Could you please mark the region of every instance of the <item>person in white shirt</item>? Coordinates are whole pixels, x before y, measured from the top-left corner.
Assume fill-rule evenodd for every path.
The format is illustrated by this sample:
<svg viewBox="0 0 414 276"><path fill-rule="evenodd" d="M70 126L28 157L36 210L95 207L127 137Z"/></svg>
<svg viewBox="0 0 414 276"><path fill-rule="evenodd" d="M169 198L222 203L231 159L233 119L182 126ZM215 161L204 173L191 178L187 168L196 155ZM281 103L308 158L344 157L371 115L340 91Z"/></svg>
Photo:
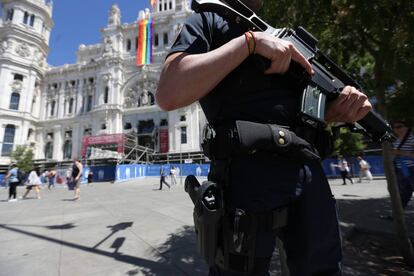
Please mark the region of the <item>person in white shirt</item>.
<svg viewBox="0 0 414 276"><path fill-rule="evenodd" d="M26 185L26 191L24 195L23 194L23 199L26 199L29 193L33 188L35 191L37 196L37 200L41 198L40 193L40 188L39 188L42 183L40 177L40 169L38 168L34 168L30 173L27 180Z"/></svg>
<svg viewBox="0 0 414 276"><path fill-rule="evenodd" d="M176 169L173 165L170 170L170 175L171 183L172 185L176 185L177 184L176 175Z"/></svg>
<svg viewBox="0 0 414 276"><path fill-rule="evenodd" d="M369 163L360 156L357 157L357 158L359 162L360 169L359 176L359 181L357 182L361 183L363 178L366 177L370 182L373 178L372 174L370 171L370 167Z"/></svg>
<svg viewBox="0 0 414 276"><path fill-rule="evenodd" d="M353 184L353 181L351 177L350 178L348 174L350 170L350 169L347 162L344 157L339 157L338 163L337 167L339 168L341 176L343 180L343 184L341 185L346 185L346 179L350 180L351 184Z"/></svg>

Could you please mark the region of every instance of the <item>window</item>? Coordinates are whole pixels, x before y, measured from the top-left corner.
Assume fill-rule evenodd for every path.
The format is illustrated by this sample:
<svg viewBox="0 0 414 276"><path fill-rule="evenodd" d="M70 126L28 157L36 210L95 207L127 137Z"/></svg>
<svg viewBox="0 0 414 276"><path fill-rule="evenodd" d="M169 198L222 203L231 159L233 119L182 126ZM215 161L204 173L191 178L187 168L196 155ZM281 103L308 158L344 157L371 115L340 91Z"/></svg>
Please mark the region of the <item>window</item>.
<svg viewBox="0 0 414 276"><path fill-rule="evenodd" d="M11 95L9 109L16 110L18 110L19 107L20 95L19 93L13 92Z"/></svg>
<svg viewBox="0 0 414 276"><path fill-rule="evenodd" d="M127 39L126 50L129 51L131 50L131 40L129 39Z"/></svg>
<svg viewBox="0 0 414 276"><path fill-rule="evenodd" d="M155 34L154 39L154 46L157 47L158 47L159 43L159 38L158 34Z"/></svg>
<svg viewBox="0 0 414 276"><path fill-rule="evenodd" d="M52 101L51 104L50 112L50 116L54 116L55 114L56 101Z"/></svg>
<svg viewBox="0 0 414 276"><path fill-rule="evenodd" d="M11 156L11 155L13 148L14 139L15 133L15 126L13 125L6 125L5 131L4 134L2 149L2 156Z"/></svg>
<svg viewBox="0 0 414 276"><path fill-rule="evenodd" d="M101 124L101 130L105 130L107 128L105 123Z"/></svg>
<svg viewBox="0 0 414 276"><path fill-rule="evenodd" d="M180 118L180 120L181 122L186 121L186 116L185 115L181 115Z"/></svg>
<svg viewBox="0 0 414 276"><path fill-rule="evenodd" d="M85 128L84 131L84 135L92 135L92 129L90 128Z"/></svg>
<svg viewBox="0 0 414 276"><path fill-rule="evenodd" d="M186 144L187 142L187 127L181 127L181 144Z"/></svg>
<svg viewBox="0 0 414 276"><path fill-rule="evenodd" d="M169 9L172 10L172 1L170 0L169 3Z"/></svg>
<svg viewBox="0 0 414 276"><path fill-rule="evenodd" d="M167 3L165 1L164 6L164 10L167 10Z"/></svg>
<svg viewBox="0 0 414 276"><path fill-rule="evenodd" d="M6 21L11 21L13 20L14 10L15 9L9 9L8 11L7 9Z"/></svg>
<svg viewBox="0 0 414 276"><path fill-rule="evenodd" d="M162 11L162 4L160 2L159 7L159 11Z"/></svg>
<svg viewBox="0 0 414 276"><path fill-rule="evenodd" d="M14 80L18 80L23 81L23 75L19 74L15 73L17 74L14 74Z"/></svg>
<svg viewBox="0 0 414 276"><path fill-rule="evenodd" d="M30 140L31 136L32 136L34 131L33 130L32 128L29 128L27 138L27 140Z"/></svg>
<svg viewBox="0 0 414 276"><path fill-rule="evenodd" d="M50 141L46 143L45 148L45 158L48 159L52 159L53 155L53 145L52 141Z"/></svg>
<svg viewBox="0 0 414 276"><path fill-rule="evenodd" d="M164 33L163 38L164 47L165 46L169 45L168 44L168 33Z"/></svg>
<svg viewBox="0 0 414 276"><path fill-rule="evenodd" d="M126 122L124 126L124 128L125 130L132 129L132 124L130 122Z"/></svg>
<svg viewBox="0 0 414 276"><path fill-rule="evenodd" d="M70 140L66 140L64 143L63 150L63 158L66 159L71 159L72 155L72 142Z"/></svg>
<svg viewBox="0 0 414 276"><path fill-rule="evenodd" d="M106 85L104 93L104 97L103 101L104 99L104 104L107 104L108 103L109 93L109 87L107 86Z"/></svg>
<svg viewBox="0 0 414 276"><path fill-rule="evenodd" d="M87 98L86 112L90 111L92 108L92 99L93 101L92 95L88 95Z"/></svg>
<svg viewBox="0 0 414 276"><path fill-rule="evenodd" d="M135 50L139 49L138 48L138 37L136 37L135 40Z"/></svg>
<svg viewBox="0 0 414 276"><path fill-rule="evenodd" d="M73 112L74 99L72 98L70 98L69 102L69 106L68 113L70 114L74 113Z"/></svg>
<svg viewBox="0 0 414 276"><path fill-rule="evenodd" d="M25 12L24 15L23 22L24 24L28 24L29 16L28 12Z"/></svg>
<svg viewBox="0 0 414 276"><path fill-rule="evenodd" d="M33 27L34 25L35 17L36 16L32 14L30 17L30 21L29 25Z"/></svg>
<svg viewBox="0 0 414 276"><path fill-rule="evenodd" d="M35 104L36 104L36 96L34 96L32 100L31 109L31 113L33 113Z"/></svg>

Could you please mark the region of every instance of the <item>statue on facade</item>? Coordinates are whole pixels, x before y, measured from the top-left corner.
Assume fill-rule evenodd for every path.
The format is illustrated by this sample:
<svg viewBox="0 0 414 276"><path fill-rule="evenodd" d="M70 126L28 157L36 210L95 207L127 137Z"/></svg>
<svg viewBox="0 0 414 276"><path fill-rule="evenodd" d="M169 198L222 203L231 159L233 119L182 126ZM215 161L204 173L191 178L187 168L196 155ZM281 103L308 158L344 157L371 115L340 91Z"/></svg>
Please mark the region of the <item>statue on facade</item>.
<svg viewBox="0 0 414 276"><path fill-rule="evenodd" d="M112 5L108 19L108 26L119 26L121 23L121 13L119 7L116 5Z"/></svg>
<svg viewBox="0 0 414 276"><path fill-rule="evenodd" d="M107 54L112 54L114 50L113 46L113 42L111 38L108 36L106 36L104 40L104 54L109 55Z"/></svg>
<svg viewBox="0 0 414 276"><path fill-rule="evenodd" d="M145 106L149 106L150 104L150 99L148 93L148 91L144 89L142 94L140 96L139 100L139 104L138 104L140 107Z"/></svg>

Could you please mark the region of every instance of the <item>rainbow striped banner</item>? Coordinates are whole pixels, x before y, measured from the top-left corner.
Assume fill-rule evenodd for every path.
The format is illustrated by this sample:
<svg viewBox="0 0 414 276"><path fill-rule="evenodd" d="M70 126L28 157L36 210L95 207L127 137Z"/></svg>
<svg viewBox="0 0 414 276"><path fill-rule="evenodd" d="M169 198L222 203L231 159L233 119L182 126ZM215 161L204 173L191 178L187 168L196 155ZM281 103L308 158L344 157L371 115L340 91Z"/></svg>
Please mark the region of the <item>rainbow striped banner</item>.
<svg viewBox="0 0 414 276"><path fill-rule="evenodd" d="M139 20L138 25L138 38L137 61L137 66L143 65L146 64L150 64L152 61L152 35L153 23L150 17L147 19L143 19Z"/></svg>

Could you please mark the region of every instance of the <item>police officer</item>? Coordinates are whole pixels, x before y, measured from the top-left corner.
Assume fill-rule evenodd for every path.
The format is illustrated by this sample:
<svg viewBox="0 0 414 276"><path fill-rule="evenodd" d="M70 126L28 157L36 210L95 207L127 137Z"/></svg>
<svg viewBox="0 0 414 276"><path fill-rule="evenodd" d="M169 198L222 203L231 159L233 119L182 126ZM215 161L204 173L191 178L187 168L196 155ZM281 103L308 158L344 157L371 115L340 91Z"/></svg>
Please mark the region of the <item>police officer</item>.
<svg viewBox="0 0 414 276"><path fill-rule="evenodd" d="M283 137L287 131L293 138L298 125L297 115L299 108L299 101L302 89L286 73L292 60L298 63L310 74L314 73L312 67L299 51L290 43L261 32L248 32L240 26L212 12L194 13L184 25L165 61L156 95L157 102L162 109L170 111L199 101L209 122L216 130L240 120L262 124L272 124L282 129ZM220 169L221 159L213 156L209 179L226 182L225 193L226 210L242 210L241 214L265 218L264 213L272 214L273 210L286 207L288 214L287 224L283 228L275 229L259 225L255 229L254 244L246 258L233 250L227 256L227 267L217 264L210 267L210 275L267 275L271 256L274 250L276 234L282 239L285 247L290 275L339 275L341 271L341 245L335 203L325 176L319 162L314 162L300 155L269 154L265 151L248 154L237 154L225 159L227 166L225 170ZM327 122L354 122L364 117L371 110L371 105L364 94L352 87L346 86L336 100L330 103L326 115ZM255 65L254 53L262 56L270 60L270 67L264 71ZM243 0L255 12L261 7L263 0ZM235 243L244 236L236 234L236 223L229 228L235 235L223 238ZM236 218L238 214L233 213L230 218ZM311 149L313 141L308 141Z"/></svg>

